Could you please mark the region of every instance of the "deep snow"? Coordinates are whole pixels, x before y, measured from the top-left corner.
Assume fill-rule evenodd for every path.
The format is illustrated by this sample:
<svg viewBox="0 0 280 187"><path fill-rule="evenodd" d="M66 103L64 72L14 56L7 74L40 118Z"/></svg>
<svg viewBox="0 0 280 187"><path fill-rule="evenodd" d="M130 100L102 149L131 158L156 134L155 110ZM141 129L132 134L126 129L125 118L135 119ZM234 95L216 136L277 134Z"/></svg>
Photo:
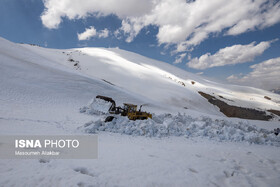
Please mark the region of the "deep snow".
<svg viewBox="0 0 280 187"><path fill-rule="evenodd" d="M96 121L87 122L81 130L84 132L93 134L104 131L136 136L157 137L182 136L187 138L194 137L198 137L221 141L226 141L245 142L255 144L262 144L280 147L280 136L275 136L274 132L264 129L258 128L254 125L250 125L246 122L238 122L238 123L226 120L214 120L208 117L202 116L198 118L192 118L194 117L178 114L176 115L166 114L154 115L153 119L132 121L127 118L128 117L117 116L110 122L104 122L104 117Z"/></svg>
<svg viewBox="0 0 280 187"><path fill-rule="evenodd" d="M95 160L0 160L0 186L156 186L280 186L280 178L279 138L270 133L273 128L280 126L278 121L268 122L225 118L218 109L210 104L203 98L197 94L197 90L213 92L226 98L235 100L235 104L260 108L268 108L279 109L279 103L280 99L278 95L258 89L214 83L164 63L156 61L128 52L117 49L104 49L92 48L63 50L47 49L34 46L15 44L0 38L0 135L15 134L71 134L98 133L99 139L99 158ZM80 108L84 106L98 94L113 97L119 106L124 102L139 104L149 103L144 109L154 113L153 120L132 122L121 117L111 123L100 125L104 116L90 115L80 112ZM141 133L140 128L145 129L144 136L134 136ZM272 100L263 99L264 95L269 96ZM73 66L79 60L79 66ZM104 132L99 128L106 128ZM75 62L69 61L70 57ZM189 81L195 81L194 85Z"/></svg>

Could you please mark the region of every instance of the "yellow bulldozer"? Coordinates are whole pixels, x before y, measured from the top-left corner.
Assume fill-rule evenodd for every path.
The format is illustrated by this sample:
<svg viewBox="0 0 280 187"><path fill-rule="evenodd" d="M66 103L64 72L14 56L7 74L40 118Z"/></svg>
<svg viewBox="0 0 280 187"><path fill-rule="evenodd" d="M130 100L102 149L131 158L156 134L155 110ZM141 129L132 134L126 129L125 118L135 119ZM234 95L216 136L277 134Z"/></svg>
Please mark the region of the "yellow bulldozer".
<svg viewBox="0 0 280 187"><path fill-rule="evenodd" d="M97 97L96 95L96 100L102 100L111 103L111 104L109 107L108 112L111 114L121 114L122 116L126 116L131 120L145 120L149 118L152 118L152 114L144 111L141 111L143 105L140 106L139 110L137 110L137 105L133 104L125 103L124 102L123 107L116 107L116 103L115 102L112 98L104 96L98 95ZM113 120L114 118L114 116L108 116L105 120L105 122L108 122Z"/></svg>
<svg viewBox="0 0 280 187"><path fill-rule="evenodd" d="M149 118L152 118L152 114L151 114L147 112L141 111L141 109L143 105L140 106L139 110L137 110L137 105L132 104L124 103L123 112L121 113L123 116L127 116L130 120L145 120Z"/></svg>

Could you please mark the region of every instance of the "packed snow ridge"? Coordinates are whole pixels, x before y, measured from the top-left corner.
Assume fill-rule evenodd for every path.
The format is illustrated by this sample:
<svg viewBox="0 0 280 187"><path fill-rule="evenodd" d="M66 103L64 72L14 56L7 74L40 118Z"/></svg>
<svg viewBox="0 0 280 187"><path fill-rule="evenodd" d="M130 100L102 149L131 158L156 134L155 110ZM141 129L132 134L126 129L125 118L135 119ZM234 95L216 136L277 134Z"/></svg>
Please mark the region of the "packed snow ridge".
<svg viewBox="0 0 280 187"><path fill-rule="evenodd" d="M224 120L212 119L209 117L203 116L195 118L185 114L178 113L177 115L167 114L161 114L159 115L153 114L153 119L133 121L124 116L115 115L113 120L110 122L104 122L107 115L99 113L95 110L92 110L88 107L84 107L80 109L80 113L85 113L93 115L94 119L83 126L78 128L84 132L94 134L103 131L138 136L155 137L184 136L188 138L197 137L204 137L212 140L223 141L246 142L254 144L258 144L271 145L279 147L280 145L280 136L277 136L271 131L254 126L249 124L245 121L236 122Z"/></svg>

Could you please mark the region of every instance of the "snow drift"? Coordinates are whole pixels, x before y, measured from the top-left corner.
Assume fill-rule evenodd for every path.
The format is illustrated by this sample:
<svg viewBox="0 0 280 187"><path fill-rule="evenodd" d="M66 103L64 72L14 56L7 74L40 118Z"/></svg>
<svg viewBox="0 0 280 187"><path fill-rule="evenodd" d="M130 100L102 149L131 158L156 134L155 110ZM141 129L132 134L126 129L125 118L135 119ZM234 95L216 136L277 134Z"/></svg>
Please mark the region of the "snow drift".
<svg viewBox="0 0 280 187"><path fill-rule="evenodd" d="M208 117L204 116L196 118L183 114L171 115L173 114L162 114L160 115L153 115L153 119L133 121L128 119L127 117L117 116L110 122L104 122L104 117L95 121L91 121L87 123L79 129L87 133L96 133L103 131L138 136L157 137L180 136L184 136L188 138L195 137L204 137L212 140L223 141L246 142L256 144L263 144L267 145L280 146L280 136L277 136L271 131L253 126L245 122L235 122L224 120L214 120Z"/></svg>

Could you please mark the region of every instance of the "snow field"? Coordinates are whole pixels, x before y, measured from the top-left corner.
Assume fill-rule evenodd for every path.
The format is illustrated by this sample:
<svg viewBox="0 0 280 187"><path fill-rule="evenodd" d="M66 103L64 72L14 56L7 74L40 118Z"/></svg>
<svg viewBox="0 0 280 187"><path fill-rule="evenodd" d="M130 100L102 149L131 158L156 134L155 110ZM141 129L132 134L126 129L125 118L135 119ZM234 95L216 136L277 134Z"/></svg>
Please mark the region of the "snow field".
<svg viewBox="0 0 280 187"><path fill-rule="evenodd" d="M274 128L279 126L278 121L250 121L225 118L218 109L210 104L196 92L199 90L216 93L228 99L235 100L234 105L243 104L251 107L270 108L279 109L280 96L259 89L214 83L165 63L160 62L129 52L118 49L101 49L95 48L58 50L26 45L15 44L0 38L0 135L19 134L32 135L73 134L98 133L99 141L99 155L97 160L0 160L0 186L145 186L280 186L280 159L279 138L270 133ZM131 121L123 117L118 117L110 123L104 124L105 115L85 115L85 113L91 114L91 110L88 106L79 112L79 107L97 95L103 95L111 97L119 104L125 102L138 104L149 103L146 110L155 113L153 120L141 121ZM264 95L270 97L271 101L264 99ZM73 65L79 61L79 68ZM148 86L146 82L153 79ZM194 85L190 84L191 80L195 81ZM127 80L131 80L131 84L127 84ZM179 81L184 82L186 86L182 85ZM71 57L75 62L70 62ZM176 114L178 112L187 114Z"/></svg>

